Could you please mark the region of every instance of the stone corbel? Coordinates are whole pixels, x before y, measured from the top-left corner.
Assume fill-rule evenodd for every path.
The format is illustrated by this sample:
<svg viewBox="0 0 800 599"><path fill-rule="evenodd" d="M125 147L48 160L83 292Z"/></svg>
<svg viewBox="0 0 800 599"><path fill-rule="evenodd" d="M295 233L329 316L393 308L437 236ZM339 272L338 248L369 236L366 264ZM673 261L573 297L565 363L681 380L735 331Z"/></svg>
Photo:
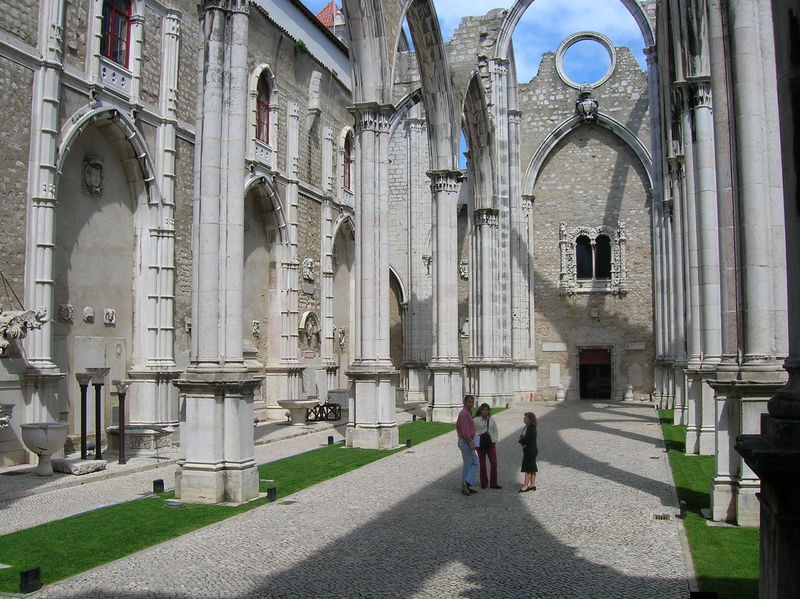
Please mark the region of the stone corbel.
<svg viewBox="0 0 800 599"><path fill-rule="evenodd" d="M20 339L25 338L29 330L38 329L47 321L47 313L44 307L37 310L13 311L4 311L0 312L0 355L4 355L6 349L10 344L12 339Z"/></svg>

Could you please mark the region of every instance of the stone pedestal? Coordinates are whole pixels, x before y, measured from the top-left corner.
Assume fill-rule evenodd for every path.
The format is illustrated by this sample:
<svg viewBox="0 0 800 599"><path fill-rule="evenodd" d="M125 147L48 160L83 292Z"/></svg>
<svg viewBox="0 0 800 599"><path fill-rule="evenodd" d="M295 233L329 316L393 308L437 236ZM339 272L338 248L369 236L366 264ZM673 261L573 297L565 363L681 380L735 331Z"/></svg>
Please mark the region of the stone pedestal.
<svg viewBox="0 0 800 599"><path fill-rule="evenodd" d="M758 476L742 460L734 448L737 437L741 435L750 435L758 433L761 415L766 412L768 399L782 386L783 382L730 380L709 381L715 392L716 406L716 443L715 472L712 487L712 520L734 522L741 526L759 526L759 505L757 497L760 487ZM785 379L785 371L774 372L779 379Z"/></svg>
<svg viewBox="0 0 800 599"><path fill-rule="evenodd" d="M346 443L348 447L371 449L393 449L399 446L395 404L395 386L392 381L395 375L394 371L369 371L362 368L355 368L347 373L353 380L353 395L349 400L349 417L346 433Z"/></svg>
<svg viewBox="0 0 800 599"><path fill-rule="evenodd" d="M759 580L759 599L794 599L800 586L800 542L800 486L797 481L800 477L800 420L786 420L763 414L761 424L761 435L743 435L737 440L736 449L761 480L761 491L758 495L761 509L760 522L761 527L760 538L761 570Z"/></svg>
<svg viewBox="0 0 800 599"><path fill-rule="evenodd" d="M186 423L182 425L181 443L185 456L176 475L176 497L186 503L219 503L223 502L242 503L257 497L259 489L259 474L254 458L252 393L258 382L244 373L219 371L207 372L188 371L184 377L175 383L185 398Z"/></svg>
<svg viewBox="0 0 800 599"><path fill-rule="evenodd" d="M454 423L463 405L463 367L460 363L448 364L431 362L429 366L433 381L433 401L428 407L429 419L436 422L445 422Z"/></svg>

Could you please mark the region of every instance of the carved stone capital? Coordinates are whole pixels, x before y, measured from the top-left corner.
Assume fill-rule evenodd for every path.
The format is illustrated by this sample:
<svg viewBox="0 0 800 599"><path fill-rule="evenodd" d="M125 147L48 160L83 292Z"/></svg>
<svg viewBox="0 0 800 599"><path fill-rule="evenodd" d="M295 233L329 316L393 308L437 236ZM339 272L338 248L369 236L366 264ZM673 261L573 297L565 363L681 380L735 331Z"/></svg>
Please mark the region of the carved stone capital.
<svg viewBox="0 0 800 599"><path fill-rule="evenodd" d="M690 108L712 108L712 95L710 78L704 78L691 79L690 100Z"/></svg>
<svg viewBox="0 0 800 599"><path fill-rule="evenodd" d="M452 171L450 170L434 170L425 172L431 180L431 191L435 194L442 192L457 193L461 182L464 178L464 174L459 170Z"/></svg>
<svg viewBox="0 0 800 599"><path fill-rule="evenodd" d="M249 14L249 10L250 0L201 0L198 8L201 14L209 10L222 10L228 12L237 12L247 14Z"/></svg>
<svg viewBox="0 0 800 599"><path fill-rule="evenodd" d="M474 210L474 222L475 226L482 226L486 225L491 226L498 226L499 222L499 211L492 208L483 208Z"/></svg>
<svg viewBox="0 0 800 599"><path fill-rule="evenodd" d="M372 131L380 133L388 133L395 110L393 105L387 104L380 104L371 102L355 104L348 109L356 118L355 129L357 134L363 131Z"/></svg>

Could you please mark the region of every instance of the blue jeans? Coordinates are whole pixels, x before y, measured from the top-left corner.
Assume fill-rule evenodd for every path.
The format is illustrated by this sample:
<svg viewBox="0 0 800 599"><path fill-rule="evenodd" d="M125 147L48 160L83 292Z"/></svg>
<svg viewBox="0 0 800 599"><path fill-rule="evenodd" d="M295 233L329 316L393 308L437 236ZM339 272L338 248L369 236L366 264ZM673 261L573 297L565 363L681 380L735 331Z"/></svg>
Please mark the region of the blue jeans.
<svg viewBox="0 0 800 599"><path fill-rule="evenodd" d="M474 485L478 467L478 460L477 453L469 447L468 443L464 439L460 438L458 440L458 446L461 451L463 463L462 472L462 481L466 482L470 485Z"/></svg>

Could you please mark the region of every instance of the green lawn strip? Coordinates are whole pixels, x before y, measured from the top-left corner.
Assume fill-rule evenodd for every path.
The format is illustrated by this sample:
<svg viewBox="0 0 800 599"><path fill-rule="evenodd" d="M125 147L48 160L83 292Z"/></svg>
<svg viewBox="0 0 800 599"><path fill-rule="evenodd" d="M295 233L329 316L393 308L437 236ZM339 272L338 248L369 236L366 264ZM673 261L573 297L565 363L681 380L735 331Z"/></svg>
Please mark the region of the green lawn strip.
<svg viewBox="0 0 800 599"><path fill-rule="evenodd" d="M187 505L181 508L164 508L165 500L172 497L172 492L99 509L19 531L0 537L0 562L13 567L0 570L0 592L17 592L19 588L19 572L39 565L43 584L52 583L262 505L267 501L263 498L235 507L212 505ZM276 486L279 499L402 450L404 446L394 451L347 449L341 444L336 444L259 466L260 478L273 481L260 483L261 491L265 492L268 487ZM399 438L403 446L408 438L415 445L454 430L454 424L430 423L420 420L400 425Z"/></svg>
<svg viewBox="0 0 800 599"><path fill-rule="evenodd" d="M710 508L714 461L713 456L700 456L686 455L684 451L686 427L673 425L673 412L669 410L659 410L662 429L669 452L669 460L679 498L686 501L687 513L684 524L694 563L698 584L702 591L717 591L719 599L756 599L758 595L759 555L759 531L755 528L733 527L712 527L701 515L701 509Z"/></svg>

